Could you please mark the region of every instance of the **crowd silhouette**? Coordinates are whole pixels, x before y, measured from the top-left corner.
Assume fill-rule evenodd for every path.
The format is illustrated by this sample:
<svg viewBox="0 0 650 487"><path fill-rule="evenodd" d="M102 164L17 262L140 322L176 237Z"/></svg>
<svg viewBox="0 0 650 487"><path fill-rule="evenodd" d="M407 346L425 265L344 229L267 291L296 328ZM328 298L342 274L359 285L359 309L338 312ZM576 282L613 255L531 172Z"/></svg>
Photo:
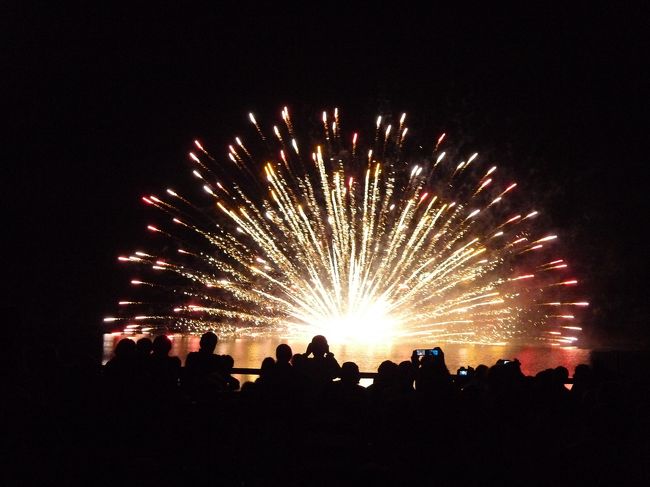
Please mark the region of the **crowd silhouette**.
<svg viewBox="0 0 650 487"><path fill-rule="evenodd" d="M443 349L435 348L422 355L418 350L401 362L382 361L369 387L359 386L361 372L355 362L338 363L324 336L315 336L303 354L294 352L288 343L277 346L275 357L264 358L256 380L240 383L233 375L234 360L230 356L214 354L219 337L210 331L201 337L199 350L188 354L183 367L179 358L170 355L172 344L167 336L120 340L111 359L103 366L80 366L37 370L29 377L45 400L29 402L38 420L26 441L34 448L47 476L58 475L70 482L138 484L203 483L207 478L217 485L399 485L427 480L427 485L550 485L603 484L624 478L635 484L648 476L648 384L605 373L583 363L572 374L562 366L525 376L517 359L459 369L455 374L449 373Z"/></svg>

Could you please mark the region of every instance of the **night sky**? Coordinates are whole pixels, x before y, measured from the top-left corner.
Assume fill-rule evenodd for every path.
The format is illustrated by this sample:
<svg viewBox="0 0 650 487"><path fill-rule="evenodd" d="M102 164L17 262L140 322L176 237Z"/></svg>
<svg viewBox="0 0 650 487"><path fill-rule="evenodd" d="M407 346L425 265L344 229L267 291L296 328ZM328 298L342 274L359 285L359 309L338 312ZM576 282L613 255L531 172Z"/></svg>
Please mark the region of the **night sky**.
<svg viewBox="0 0 650 487"><path fill-rule="evenodd" d="M561 237L590 302L589 337L597 344L648 344L647 278L648 157L643 143L648 134L648 54L647 11L637 7L571 8L555 1L521 9L495 7L490 1L480 10L441 10L438 6L419 11L392 2L385 10L327 4L300 8L235 7L235 1L219 5L164 8L41 5L37 8L3 6L4 29L12 40L3 46L8 56L3 75L7 100L3 196L10 250L6 252L5 317L23 328L70 342L96 340L102 327L101 317L114 313L117 300L128 295L130 274L118 265L116 255L134 250L147 241L146 224L156 221L156 213L142 207L140 197L169 187L194 188L186 155L194 138L209 141L212 148L223 147L249 126L247 112L276 121L285 103L296 113L317 114L336 105L342 111L344 130L367 130L378 113L409 113L409 127L430 139L442 132L509 168L521 185L532 194Z"/></svg>

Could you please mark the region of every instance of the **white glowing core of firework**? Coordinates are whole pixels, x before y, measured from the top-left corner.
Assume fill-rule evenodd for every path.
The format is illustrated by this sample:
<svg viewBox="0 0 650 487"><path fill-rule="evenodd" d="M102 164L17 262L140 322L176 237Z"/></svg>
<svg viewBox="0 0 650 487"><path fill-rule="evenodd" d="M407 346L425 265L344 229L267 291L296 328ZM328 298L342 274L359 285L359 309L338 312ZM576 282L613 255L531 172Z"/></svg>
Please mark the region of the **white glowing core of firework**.
<svg viewBox="0 0 650 487"><path fill-rule="evenodd" d="M383 300L367 301L360 304L357 308L346 313L335 313L324 315L315 313L295 315L304 325L297 328L303 330L303 338L307 339L317 334L325 335L331 343L347 343L351 342L364 343L373 343L385 341L394 337L397 331L399 320L389 314L389 304Z"/></svg>

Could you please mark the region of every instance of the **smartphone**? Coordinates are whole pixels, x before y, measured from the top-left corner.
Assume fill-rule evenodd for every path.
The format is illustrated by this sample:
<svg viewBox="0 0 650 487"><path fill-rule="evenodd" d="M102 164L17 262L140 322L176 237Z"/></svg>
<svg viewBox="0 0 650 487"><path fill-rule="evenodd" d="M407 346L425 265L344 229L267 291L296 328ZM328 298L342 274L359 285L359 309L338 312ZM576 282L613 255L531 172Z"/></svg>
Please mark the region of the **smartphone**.
<svg viewBox="0 0 650 487"><path fill-rule="evenodd" d="M419 356L434 356L438 355L438 350L430 349L416 349L416 355Z"/></svg>
<svg viewBox="0 0 650 487"><path fill-rule="evenodd" d="M458 373L458 375L463 376L467 376L468 374L468 370L459 370Z"/></svg>

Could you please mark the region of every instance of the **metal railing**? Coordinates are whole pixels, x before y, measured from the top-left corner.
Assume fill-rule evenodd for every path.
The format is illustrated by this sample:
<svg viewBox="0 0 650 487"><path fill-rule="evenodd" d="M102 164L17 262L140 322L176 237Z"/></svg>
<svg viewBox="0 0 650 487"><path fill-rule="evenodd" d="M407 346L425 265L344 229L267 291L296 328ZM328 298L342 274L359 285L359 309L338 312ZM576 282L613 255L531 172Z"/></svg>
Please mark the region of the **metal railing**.
<svg viewBox="0 0 650 487"><path fill-rule="evenodd" d="M232 369L232 374L243 375L260 375L261 369L255 368L236 367ZM377 376L377 372L360 372L360 377L366 379L373 379Z"/></svg>
<svg viewBox="0 0 650 487"><path fill-rule="evenodd" d="M241 375L260 375L261 369L253 368L236 367L232 369L232 374ZM377 372L360 372L360 378L365 379L373 379L377 376ZM574 379L570 377L565 382L565 384L572 384ZM457 374L451 374L452 379L457 379Z"/></svg>

